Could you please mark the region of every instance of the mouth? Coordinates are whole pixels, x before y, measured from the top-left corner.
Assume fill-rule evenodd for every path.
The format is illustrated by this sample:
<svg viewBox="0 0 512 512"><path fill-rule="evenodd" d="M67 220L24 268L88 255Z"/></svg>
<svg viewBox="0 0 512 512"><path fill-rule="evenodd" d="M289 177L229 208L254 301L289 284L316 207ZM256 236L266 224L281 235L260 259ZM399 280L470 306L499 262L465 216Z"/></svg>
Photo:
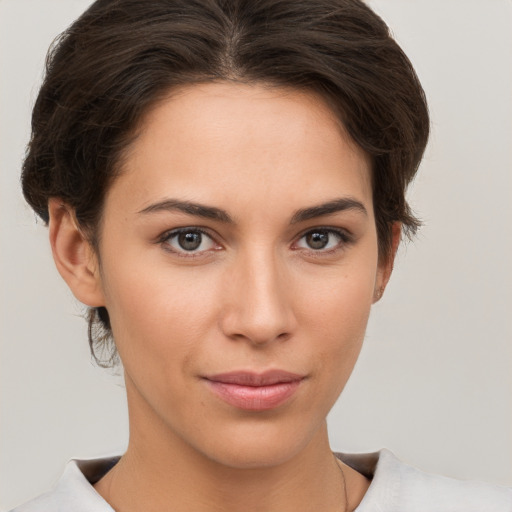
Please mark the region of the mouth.
<svg viewBox="0 0 512 512"><path fill-rule="evenodd" d="M210 390L219 398L230 405L240 409L251 411L264 411L276 408L287 402L296 392L305 378L304 376L281 370L273 370L262 373L239 371L208 376L204 378Z"/></svg>

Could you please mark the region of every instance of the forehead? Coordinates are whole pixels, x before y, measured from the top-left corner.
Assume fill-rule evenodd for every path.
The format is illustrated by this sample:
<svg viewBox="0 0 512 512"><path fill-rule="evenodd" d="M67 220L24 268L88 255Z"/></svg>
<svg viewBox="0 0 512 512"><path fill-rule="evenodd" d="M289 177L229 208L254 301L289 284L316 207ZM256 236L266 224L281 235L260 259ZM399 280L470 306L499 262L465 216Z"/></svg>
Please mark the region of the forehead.
<svg viewBox="0 0 512 512"><path fill-rule="evenodd" d="M311 93L292 89L221 82L188 86L175 91L155 106L144 118L137 136L126 156L120 181L123 187L130 188L137 203L152 200L152 196L167 193L187 199L191 197L195 200L233 202L250 188L253 194L264 194L266 200L301 196L301 200L312 202L325 199L319 196L358 195L368 199L371 195L370 162L366 154L350 139L341 123L321 97Z"/></svg>

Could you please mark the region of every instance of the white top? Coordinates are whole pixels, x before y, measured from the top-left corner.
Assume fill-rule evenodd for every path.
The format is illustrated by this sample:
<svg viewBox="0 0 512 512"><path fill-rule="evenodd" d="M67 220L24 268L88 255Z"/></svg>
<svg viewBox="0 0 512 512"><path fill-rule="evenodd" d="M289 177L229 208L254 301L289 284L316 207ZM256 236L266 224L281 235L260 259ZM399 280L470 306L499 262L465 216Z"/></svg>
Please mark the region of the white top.
<svg viewBox="0 0 512 512"><path fill-rule="evenodd" d="M336 454L342 461L373 480L356 512L512 512L512 488L502 487L483 483L463 481L425 473L400 461L389 450L382 450L378 453L353 455L343 454ZM102 477L119 459L118 457L89 460L73 460L68 463L64 473L53 490L15 509L10 512L113 512L112 508L95 490L92 485Z"/></svg>

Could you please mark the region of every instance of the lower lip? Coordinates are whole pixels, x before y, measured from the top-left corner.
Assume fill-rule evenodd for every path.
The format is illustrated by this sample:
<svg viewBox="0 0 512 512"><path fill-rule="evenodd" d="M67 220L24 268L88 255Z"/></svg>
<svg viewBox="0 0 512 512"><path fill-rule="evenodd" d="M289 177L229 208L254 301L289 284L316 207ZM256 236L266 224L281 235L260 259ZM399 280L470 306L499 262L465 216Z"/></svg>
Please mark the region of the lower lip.
<svg viewBox="0 0 512 512"><path fill-rule="evenodd" d="M262 386L250 386L219 382L207 380L210 389L220 398L227 403L238 408L251 411L264 411L276 408L288 401L297 390L302 380L296 380L289 382L285 382Z"/></svg>

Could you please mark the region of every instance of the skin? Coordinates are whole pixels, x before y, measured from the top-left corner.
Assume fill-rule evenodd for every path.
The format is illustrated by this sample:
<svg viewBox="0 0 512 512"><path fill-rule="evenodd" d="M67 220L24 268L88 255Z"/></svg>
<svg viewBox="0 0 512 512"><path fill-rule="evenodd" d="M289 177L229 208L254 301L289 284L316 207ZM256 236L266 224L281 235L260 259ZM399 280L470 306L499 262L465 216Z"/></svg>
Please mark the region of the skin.
<svg viewBox="0 0 512 512"><path fill-rule="evenodd" d="M72 210L57 199L50 200L50 238L57 267L77 298L85 304L107 307L117 345L124 366L130 418L130 447L117 465L95 487L117 511L147 510L200 511L260 510L271 511L341 510L344 498L342 476L328 445L326 417L348 380L359 354L372 303L380 297L391 272L393 256L379 261L368 160L321 99L309 93L257 85L214 83L190 86L175 92L149 112L124 160L122 172L107 193L100 230L99 255L94 252L76 222ZM228 404L212 393L204 376L237 370L259 372L278 368L303 376L294 395L282 405L267 411L246 411ZM356 508L369 484L363 476L344 465L349 510ZM222 209L231 220L206 217L172 207L177 200ZM352 207L329 213L309 211L310 219L296 212L339 200L352 201ZM173 229L188 228L189 237L202 237L201 246L187 253ZM327 247L310 246L315 233ZM399 226L394 226L394 255L399 238Z"/></svg>

